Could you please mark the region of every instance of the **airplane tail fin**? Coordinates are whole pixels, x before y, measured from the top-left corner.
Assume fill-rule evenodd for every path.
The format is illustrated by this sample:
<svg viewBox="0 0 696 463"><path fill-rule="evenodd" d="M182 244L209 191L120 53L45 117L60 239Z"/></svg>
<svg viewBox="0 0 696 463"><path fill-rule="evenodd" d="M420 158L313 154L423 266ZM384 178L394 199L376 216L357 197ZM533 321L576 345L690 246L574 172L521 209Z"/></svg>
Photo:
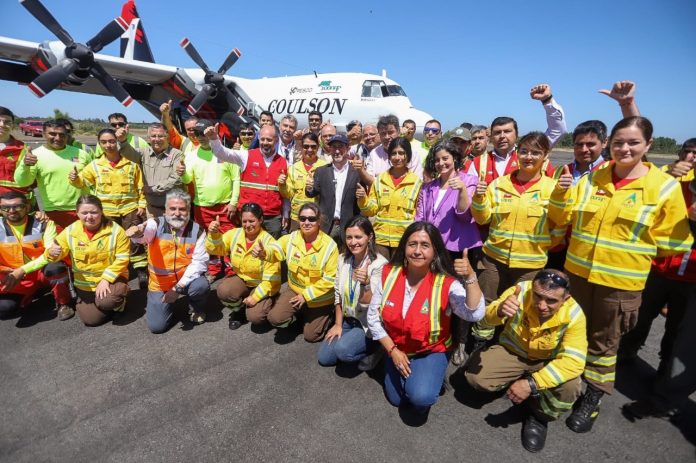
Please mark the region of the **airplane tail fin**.
<svg viewBox="0 0 696 463"><path fill-rule="evenodd" d="M124 58L155 63L154 59L142 22L139 17L135 3L135 0L127 0L122 7L121 17L130 25L121 37L120 52L120 56Z"/></svg>

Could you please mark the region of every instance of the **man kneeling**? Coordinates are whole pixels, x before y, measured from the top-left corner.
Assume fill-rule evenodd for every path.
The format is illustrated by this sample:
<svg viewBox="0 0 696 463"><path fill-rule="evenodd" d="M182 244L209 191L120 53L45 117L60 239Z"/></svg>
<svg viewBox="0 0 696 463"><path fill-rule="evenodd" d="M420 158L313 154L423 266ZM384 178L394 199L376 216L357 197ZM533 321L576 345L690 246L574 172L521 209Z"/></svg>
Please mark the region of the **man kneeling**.
<svg viewBox="0 0 696 463"><path fill-rule="evenodd" d="M146 315L147 327L154 333L161 333L167 330L171 324L172 316L172 305L180 295L186 295L189 299L191 321L199 324L205 322L205 307L210 290L209 283L204 276L209 258L205 248L206 232L195 222L189 220L191 202L190 195L176 188L167 193L165 203L165 216L157 219L149 219L146 223L131 227L126 232L133 242L148 245L148 266L149 276Z"/></svg>
<svg viewBox="0 0 696 463"><path fill-rule="evenodd" d="M465 376L470 385L475 389L493 392L507 388L507 397L515 404L526 403L528 414L523 425L522 444L530 452L540 451L545 445L548 422L556 419L569 410L581 392L580 376L584 369L587 350L586 327L585 317L579 305L570 296L569 283L565 274L555 270L543 270L538 272L532 282L522 282L508 289L495 301L488 306L483 322L490 327L505 324L498 344L473 355L466 367Z"/></svg>

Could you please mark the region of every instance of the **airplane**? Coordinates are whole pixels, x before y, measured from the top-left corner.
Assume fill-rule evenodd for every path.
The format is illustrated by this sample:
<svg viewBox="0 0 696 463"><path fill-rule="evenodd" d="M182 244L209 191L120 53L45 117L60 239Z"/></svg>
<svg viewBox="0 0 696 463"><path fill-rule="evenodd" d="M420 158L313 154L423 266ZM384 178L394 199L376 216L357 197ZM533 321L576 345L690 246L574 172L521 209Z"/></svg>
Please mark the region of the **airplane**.
<svg viewBox="0 0 696 463"><path fill-rule="evenodd" d="M102 95L112 95L126 107L135 100L156 117L160 118L160 105L170 99L174 102L171 114L174 123L183 131L183 121L193 116L224 122L235 133L243 122L257 126L260 113L265 110L272 112L276 121L286 114L297 116L299 129L307 126L307 114L314 110L321 112L325 121L329 120L341 131L352 120L375 123L380 115L395 114L400 120L411 119L416 122L418 134L431 117L428 113L414 108L402 87L387 77L384 69L381 75L348 72L251 79L242 78L226 74L242 54L235 47L217 71L209 67L188 38L181 39L180 45L199 68L186 68L155 63L142 22L138 14L134 0L127 0L122 7L121 15L110 22L90 40L83 44L75 41L39 0L18 0L30 13L60 40L38 43L0 36L0 78L26 85L36 96L41 97L55 89ZM117 57L98 53L101 49L121 37L121 56Z"/></svg>

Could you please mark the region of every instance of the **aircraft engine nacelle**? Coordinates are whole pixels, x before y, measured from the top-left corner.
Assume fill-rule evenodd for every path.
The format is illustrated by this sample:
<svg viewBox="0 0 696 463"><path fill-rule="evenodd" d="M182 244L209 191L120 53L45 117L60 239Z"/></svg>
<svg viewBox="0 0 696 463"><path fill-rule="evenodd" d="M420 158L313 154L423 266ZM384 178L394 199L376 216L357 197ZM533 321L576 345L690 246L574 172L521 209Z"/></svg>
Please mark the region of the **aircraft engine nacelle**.
<svg viewBox="0 0 696 463"><path fill-rule="evenodd" d="M65 59L67 54L65 52L66 48L60 41L45 41L40 44L36 55L31 62L32 67L39 75ZM76 86L80 86L84 84L90 76L89 68L85 69L79 68L69 75L65 82L70 85Z"/></svg>

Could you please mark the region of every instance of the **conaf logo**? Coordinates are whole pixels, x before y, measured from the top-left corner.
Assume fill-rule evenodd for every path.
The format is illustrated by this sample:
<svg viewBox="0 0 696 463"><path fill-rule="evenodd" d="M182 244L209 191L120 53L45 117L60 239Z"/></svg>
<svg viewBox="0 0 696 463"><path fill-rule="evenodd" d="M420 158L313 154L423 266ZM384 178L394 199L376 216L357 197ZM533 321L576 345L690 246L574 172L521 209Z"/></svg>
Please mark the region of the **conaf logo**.
<svg viewBox="0 0 696 463"><path fill-rule="evenodd" d="M329 79L318 84L321 91L321 92L318 93L336 93L340 91L341 87L340 85L332 85L331 81Z"/></svg>

